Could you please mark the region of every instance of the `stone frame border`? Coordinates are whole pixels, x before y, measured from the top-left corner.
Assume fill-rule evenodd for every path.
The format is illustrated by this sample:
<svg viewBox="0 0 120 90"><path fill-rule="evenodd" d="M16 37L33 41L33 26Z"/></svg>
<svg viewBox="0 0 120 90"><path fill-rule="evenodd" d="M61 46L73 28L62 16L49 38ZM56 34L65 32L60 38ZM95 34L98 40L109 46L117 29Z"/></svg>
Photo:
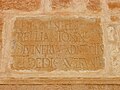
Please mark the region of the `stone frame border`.
<svg viewBox="0 0 120 90"><path fill-rule="evenodd" d="M117 84L115 85L120 85L120 78L58 78L60 79L56 78L43 78L39 79L41 78L31 79L33 78L25 79L19 79L11 78L11 79L9 78L7 79L0 79L0 84L3 85L13 85L17 84L22 85L32 85L30 84L35 85L57 85L55 84L60 85L80 85L78 84L83 85L107 85L105 84L109 85L112 85Z"/></svg>

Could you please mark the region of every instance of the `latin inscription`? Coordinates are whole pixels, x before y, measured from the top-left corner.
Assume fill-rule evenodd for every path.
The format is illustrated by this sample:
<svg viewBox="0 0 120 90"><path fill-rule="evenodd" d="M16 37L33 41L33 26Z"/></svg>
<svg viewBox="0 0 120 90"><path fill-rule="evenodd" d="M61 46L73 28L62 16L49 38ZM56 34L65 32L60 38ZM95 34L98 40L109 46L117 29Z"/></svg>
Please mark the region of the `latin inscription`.
<svg viewBox="0 0 120 90"><path fill-rule="evenodd" d="M20 17L22 18L17 18L14 24L13 33L12 31L11 51L11 57L13 58L11 66L12 69L17 70L33 70L42 71L67 70L95 70L102 69L104 65L103 54L102 30L100 25L100 21L99 19L95 19L75 18L60 17L42 18L24 18Z"/></svg>

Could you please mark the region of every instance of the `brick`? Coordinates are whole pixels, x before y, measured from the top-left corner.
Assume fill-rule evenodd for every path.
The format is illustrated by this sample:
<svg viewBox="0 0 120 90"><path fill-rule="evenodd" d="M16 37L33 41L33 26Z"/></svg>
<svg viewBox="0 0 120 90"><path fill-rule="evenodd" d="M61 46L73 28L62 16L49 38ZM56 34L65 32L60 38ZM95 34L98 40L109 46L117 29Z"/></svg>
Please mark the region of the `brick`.
<svg viewBox="0 0 120 90"><path fill-rule="evenodd" d="M27 11L33 11L39 9L40 5L40 0L0 0L0 10L14 10Z"/></svg>
<svg viewBox="0 0 120 90"><path fill-rule="evenodd" d="M93 13L96 12L94 13L98 12L97 13L101 11L102 9L101 8L101 4L100 0L52 0L52 7L53 11L58 11L56 12L62 11L66 11L64 10L71 12L82 12Z"/></svg>
<svg viewBox="0 0 120 90"><path fill-rule="evenodd" d="M62 8L68 8L69 7L73 0L52 0L52 7L53 9Z"/></svg>
<svg viewBox="0 0 120 90"><path fill-rule="evenodd" d="M97 70L102 69L104 68L103 51L102 30L100 24L100 19L95 18L93 19L81 18L76 18L72 17L68 18L67 17L61 18L63 17L39 18L24 18L20 17L22 18L17 18L14 24L14 31L10 33L12 33L12 37L11 42L14 42L11 55L13 59L12 61L11 68L13 70L30 70L45 71L64 70L64 71L69 70L76 70L74 71L83 70Z"/></svg>
<svg viewBox="0 0 120 90"><path fill-rule="evenodd" d="M120 2L109 2L108 5L109 9L113 10L118 9L120 9Z"/></svg>
<svg viewBox="0 0 120 90"><path fill-rule="evenodd" d="M87 8L92 11L99 12L101 11L101 7L100 0L89 0L88 5L87 3Z"/></svg>

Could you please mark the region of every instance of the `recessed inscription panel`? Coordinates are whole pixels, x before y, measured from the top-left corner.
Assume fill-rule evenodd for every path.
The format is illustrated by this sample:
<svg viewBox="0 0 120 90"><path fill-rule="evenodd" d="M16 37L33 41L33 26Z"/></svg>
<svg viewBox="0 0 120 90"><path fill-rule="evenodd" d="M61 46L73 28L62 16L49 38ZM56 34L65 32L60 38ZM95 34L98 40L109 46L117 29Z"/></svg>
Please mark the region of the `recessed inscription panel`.
<svg viewBox="0 0 120 90"><path fill-rule="evenodd" d="M77 71L80 70L94 70L103 69L104 65L103 54L102 30L100 24L100 20L98 19L91 19L67 17L63 17L37 18L33 18L18 17L20 18L16 18L16 19L12 33L12 39L11 54L12 60L11 69L14 70L26 70L47 71L62 70L66 71L71 70Z"/></svg>

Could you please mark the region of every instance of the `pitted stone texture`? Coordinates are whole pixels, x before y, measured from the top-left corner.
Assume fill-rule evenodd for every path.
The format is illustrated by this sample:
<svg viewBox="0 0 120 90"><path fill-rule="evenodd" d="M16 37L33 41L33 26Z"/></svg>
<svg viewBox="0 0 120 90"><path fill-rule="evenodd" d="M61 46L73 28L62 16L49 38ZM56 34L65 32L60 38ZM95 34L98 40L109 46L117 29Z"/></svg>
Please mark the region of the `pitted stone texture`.
<svg viewBox="0 0 120 90"><path fill-rule="evenodd" d="M119 13L120 15L119 9L120 11L120 0L108 0L108 7L111 12L115 13Z"/></svg>
<svg viewBox="0 0 120 90"><path fill-rule="evenodd" d="M104 69L103 50L102 29L100 25L100 19L94 18L89 19L78 17L80 18L70 17L56 17L46 18L48 17L39 18L35 17L37 18L17 18L14 24L14 28L12 34L12 41L13 43L11 48L12 50L11 54L12 58L12 62L11 67L13 70L35 70L42 71L67 70L95 70Z"/></svg>
<svg viewBox="0 0 120 90"><path fill-rule="evenodd" d="M0 10L15 10L28 11L33 11L39 9L40 5L40 0L0 0Z"/></svg>
<svg viewBox="0 0 120 90"><path fill-rule="evenodd" d="M62 11L76 12L89 12L87 13L91 12L91 13L95 12L96 13L101 12L102 8L101 9L101 4L100 0L51 0L52 2L52 9L58 11L58 12L64 10Z"/></svg>
<svg viewBox="0 0 120 90"><path fill-rule="evenodd" d="M101 11L101 7L100 4L101 6L100 0L89 0L88 5L87 3L87 8L92 11L100 12Z"/></svg>
<svg viewBox="0 0 120 90"><path fill-rule="evenodd" d="M120 68L119 70L120 64L120 25L116 24L112 24L112 25L108 27L108 38L109 46L110 52L109 50L111 61L112 59L112 66L113 70L112 70L115 75L120 75Z"/></svg>
<svg viewBox="0 0 120 90"><path fill-rule="evenodd" d="M120 16L116 15L112 15L110 18L112 22L120 23Z"/></svg>

